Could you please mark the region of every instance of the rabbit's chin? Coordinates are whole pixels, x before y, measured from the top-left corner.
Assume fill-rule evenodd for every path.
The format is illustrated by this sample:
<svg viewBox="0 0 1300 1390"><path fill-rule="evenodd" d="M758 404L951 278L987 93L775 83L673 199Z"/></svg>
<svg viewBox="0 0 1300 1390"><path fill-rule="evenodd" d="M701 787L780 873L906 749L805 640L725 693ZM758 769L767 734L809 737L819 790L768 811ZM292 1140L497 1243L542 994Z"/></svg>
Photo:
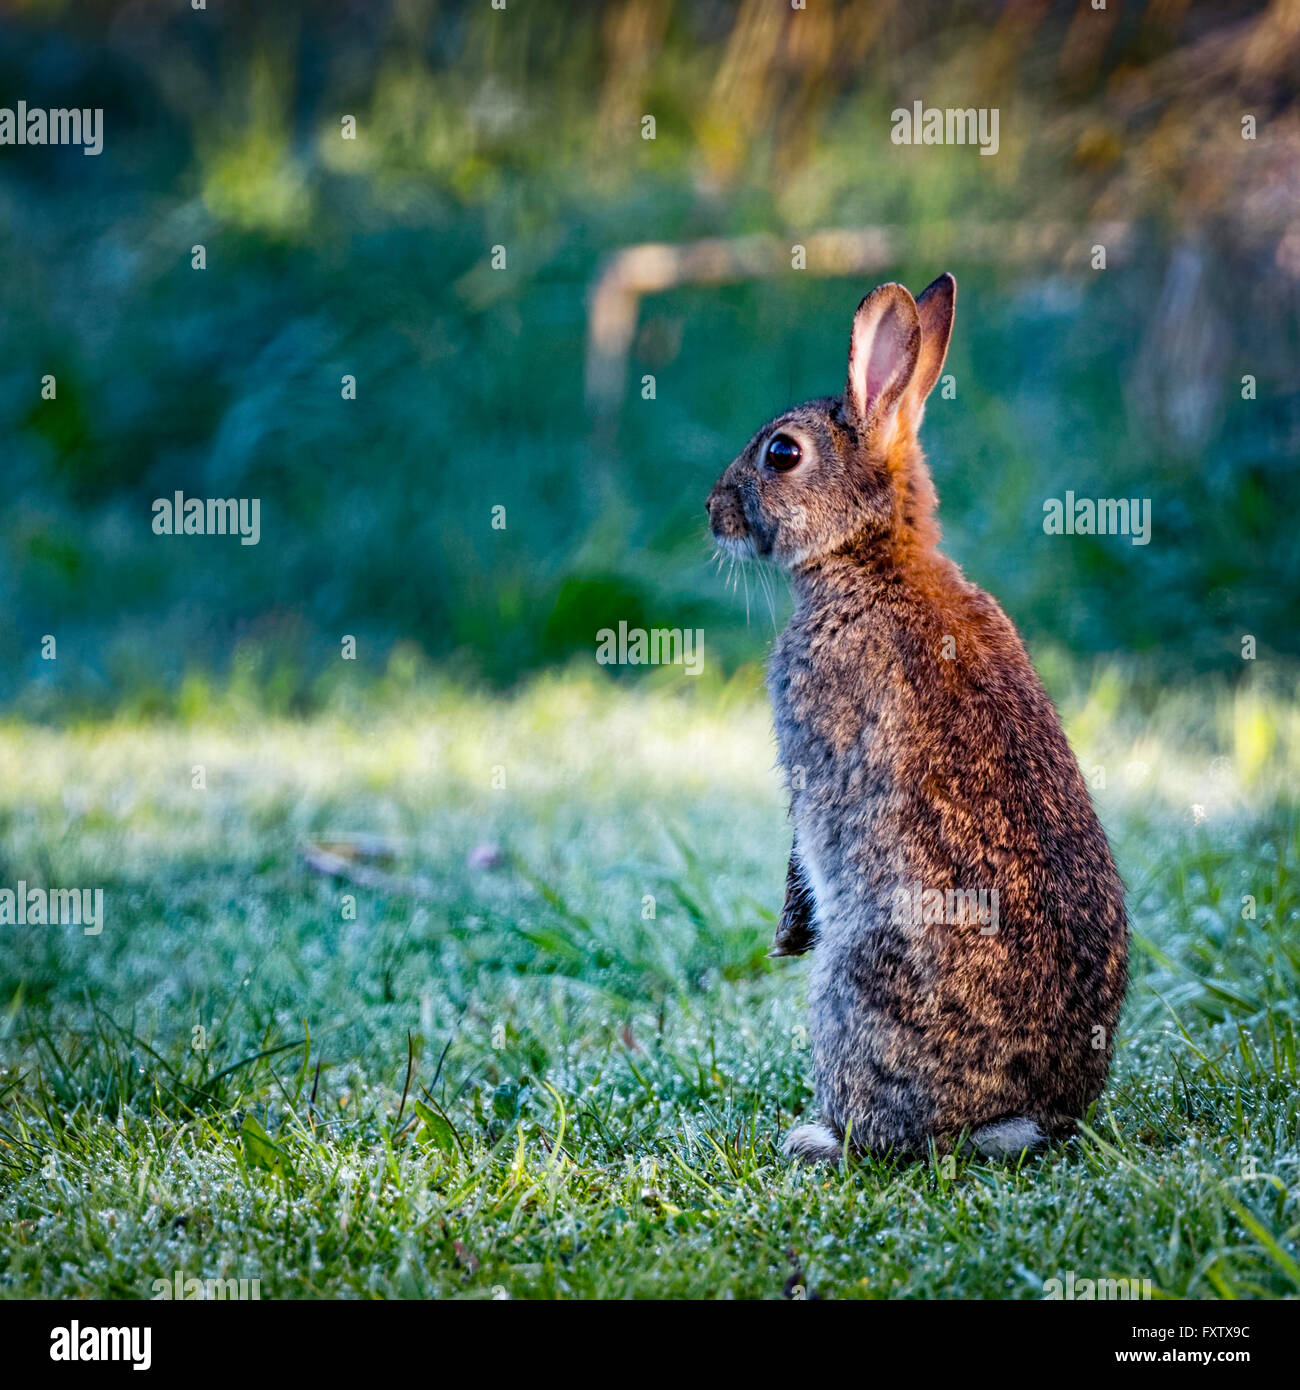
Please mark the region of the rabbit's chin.
<svg viewBox="0 0 1300 1390"><path fill-rule="evenodd" d="M792 548L782 543L764 550L750 533L741 536L723 537L713 536L714 542L720 552L735 559L764 561L784 571L792 571L818 559L835 546L822 543L809 543Z"/></svg>
<svg viewBox="0 0 1300 1390"><path fill-rule="evenodd" d="M762 550L752 536L715 538L715 542L721 552L735 559L764 561L784 571L790 571L819 558L827 547L811 544L791 550L781 547L774 547L768 550Z"/></svg>
<svg viewBox="0 0 1300 1390"><path fill-rule="evenodd" d="M752 536L746 535L735 537L719 537L715 535L713 540L721 552L734 558L743 559L760 558L760 553Z"/></svg>

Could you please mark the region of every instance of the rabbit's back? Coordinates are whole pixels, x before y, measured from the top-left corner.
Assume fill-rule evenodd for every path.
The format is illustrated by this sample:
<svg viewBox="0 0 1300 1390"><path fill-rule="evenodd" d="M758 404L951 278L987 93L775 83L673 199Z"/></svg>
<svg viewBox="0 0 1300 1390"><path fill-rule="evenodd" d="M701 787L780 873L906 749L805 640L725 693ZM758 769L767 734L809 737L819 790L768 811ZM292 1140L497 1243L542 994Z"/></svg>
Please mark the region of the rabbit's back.
<svg viewBox="0 0 1300 1390"><path fill-rule="evenodd" d="M810 985L814 1063L825 1117L841 1132L851 1121L864 1144L905 1146L941 1132L1031 1113L1050 1133L1087 1107L1103 1086L1125 983L1126 933L1121 885L1074 757L1013 626L992 598L964 580L951 563L934 553L921 576L876 572L871 565L829 566L809 583L772 660L770 681L783 764L790 784L796 840L816 906L817 948Z"/></svg>

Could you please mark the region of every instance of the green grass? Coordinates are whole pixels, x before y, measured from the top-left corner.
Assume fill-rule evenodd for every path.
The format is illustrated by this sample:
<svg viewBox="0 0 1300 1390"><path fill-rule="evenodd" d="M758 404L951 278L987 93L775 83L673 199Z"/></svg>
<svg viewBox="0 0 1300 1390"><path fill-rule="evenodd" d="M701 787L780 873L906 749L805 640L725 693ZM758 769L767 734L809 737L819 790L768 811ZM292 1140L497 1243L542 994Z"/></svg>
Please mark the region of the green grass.
<svg viewBox="0 0 1300 1390"><path fill-rule="evenodd" d="M802 1010L807 964L765 960L788 844L764 702L750 679L686 688L552 676L507 699L418 684L399 698L342 698L311 720L269 719L244 699L191 692L188 721L0 726L0 885L103 886L107 923L97 938L54 927L0 927L0 1218L8 1232L0 1288L9 1296L149 1297L155 1278L259 1278L263 1297L778 1297L799 1285L821 1296L1037 1298L1050 1277L1149 1279L1157 1297L1274 1297L1300 1294L1297 1021L1300 711L1263 691L1170 693L1141 715L1132 689L1106 671L1064 703L1084 770L1107 769L1096 798L1131 891L1135 974L1110 1086L1084 1135L1036 1162L866 1162L838 1172L793 1170L778 1155L779 1136L811 1103ZM378 832L400 847L385 889L350 886L310 872L299 855L304 841L342 831ZM503 848L497 868L471 868L468 851L487 842Z"/></svg>

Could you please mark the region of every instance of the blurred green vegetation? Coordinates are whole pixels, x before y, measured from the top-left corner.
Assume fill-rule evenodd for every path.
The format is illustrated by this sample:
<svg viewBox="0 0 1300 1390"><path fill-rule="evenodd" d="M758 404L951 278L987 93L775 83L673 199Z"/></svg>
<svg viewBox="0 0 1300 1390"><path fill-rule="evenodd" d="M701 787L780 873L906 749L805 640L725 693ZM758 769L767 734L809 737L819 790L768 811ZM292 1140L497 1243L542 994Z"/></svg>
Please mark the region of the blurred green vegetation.
<svg viewBox="0 0 1300 1390"><path fill-rule="evenodd" d="M727 670L762 657L775 617L712 572L701 503L716 474L763 420L792 400L839 389L849 320L864 283L802 274L720 288L685 288L645 300L627 377L656 374L656 400L629 389L613 437L594 436L582 390L587 291L608 253L642 240L890 225L908 253L882 275L920 287L945 267L961 282L952 401L934 400L925 423L949 550L1005 603L1042 659L1105 653L1159 680L1241 670L1240 637L1255 635L1261 656L1296 656L1300 413L1300 177L1295 6L869 3L782 6L637 0L586 7L403 2L367 5L21 5L0 20L0 88L35 105L104 107L105 153L0 146L0 409L6 501L0 526L0 694L27 715L120 704L175 709L186 678L260 682L278 708L312 707L337 673L342 634L358 635L361 667L377 673L406 642L460 676L504 684L548 664L591 657L596 628L614 622L704 627L709 657ZM1043 259L992 265L969 252L973 226L1057 221L1086 232L1100 218L1132 223L1128 252L1100 273ZM150 502L175 492L262 499L262 544L153 535ZM1001 109L1001 151L891 145L888 112L911 101ZM1153 540L1043 536L1042 500L1065 493L1152 498ZM1241 140L1242 112L1257 116L1258 139ZM58 662L39 657L45 633L58 637ZM657 139L639 138L644 113L656 115Z"/></svg>

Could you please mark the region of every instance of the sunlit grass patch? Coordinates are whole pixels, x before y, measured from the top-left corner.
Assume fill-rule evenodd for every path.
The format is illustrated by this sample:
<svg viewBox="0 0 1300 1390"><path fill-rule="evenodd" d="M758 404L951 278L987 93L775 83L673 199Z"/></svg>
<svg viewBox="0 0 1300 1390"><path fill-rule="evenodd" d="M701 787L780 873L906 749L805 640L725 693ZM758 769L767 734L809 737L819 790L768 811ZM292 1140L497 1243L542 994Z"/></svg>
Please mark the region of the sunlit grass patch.
<svg viewBox="0 0 1300 1390"><path fill-rule="evenodd" d="M1050 1277L1137 1277L1167 1296L1295 1294L1299 1161L1296 1041L1300 833L1294 789L1300 754L1295 705L1263 689L1168 695L1144 711L1122 678L1104 673L1063 699L1065 718L1130 889L1134 979L1111 1086L1083 1136L1026 1164L862 1162L841 1173L792 1170L779 1156L779 1136L811 1103L801 1000L806 964L765 959L789 844L767 712L756 686L631 686L573 674L548 677L505 699L430 683L391 699L358 697L300 722L196 695L186 721L0 727L0 881L105 887L105 931L3 927L0 1215L12 1232L3 1286L7 1293L149 1297L155 1278L259 1278L263 1296L794 1296L1040 1297ZM303 846L364 831L390 845L380 889L311 872Z"/></svg>

